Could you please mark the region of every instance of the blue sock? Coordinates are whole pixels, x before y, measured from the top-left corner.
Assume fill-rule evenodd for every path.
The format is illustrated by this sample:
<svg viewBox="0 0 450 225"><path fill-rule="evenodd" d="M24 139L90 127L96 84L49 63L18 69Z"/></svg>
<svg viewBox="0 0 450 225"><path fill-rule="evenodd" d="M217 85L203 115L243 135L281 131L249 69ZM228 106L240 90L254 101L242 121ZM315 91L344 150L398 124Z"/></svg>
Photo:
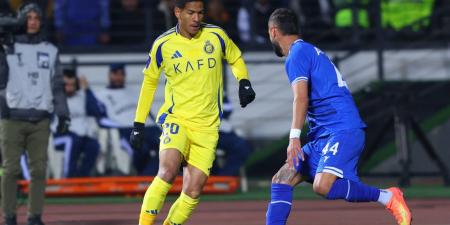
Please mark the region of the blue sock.
<svg viewBox="0 0 450 225"><path fill-rule="evenodd" d="M285 225L290 212L292 203L293 195L293 187L289 185L283 184L272 184L271 189L271 201L268 206L266 217L266 225Z"/></svg>
<svg viewBox="0 0 450 225"><path fill-rule="evenodd" d="M380 194L380 190L376 188L366 185L360 182L351 181L347 179L337 179L333 184L326 198L330 200L343 199L349 202L376 202L378 199Z"/></svg>

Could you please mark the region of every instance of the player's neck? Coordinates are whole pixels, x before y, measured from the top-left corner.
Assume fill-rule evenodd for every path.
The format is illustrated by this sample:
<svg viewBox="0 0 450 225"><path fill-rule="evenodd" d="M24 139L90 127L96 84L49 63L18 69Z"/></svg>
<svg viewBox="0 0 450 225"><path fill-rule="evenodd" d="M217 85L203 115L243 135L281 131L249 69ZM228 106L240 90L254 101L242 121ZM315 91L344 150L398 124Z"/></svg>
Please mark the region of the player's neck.
<svg viewBox="0 0 450 225"><path fill-rule="evenodd" d="M287 35L280 41L281 43L280 48L281 46L284 55L287 56L289 53L291 47L296 40L300 39L301 38L297 35Z"/></svg>
<svg viewBox="0 0 450 225"><path fill-rule="evenodd" d="M178 33L182 34L180 35L188 39L192 39L195 35L194 36L192 35L188 32L181 29L180 28L180 32Z"/></svg>

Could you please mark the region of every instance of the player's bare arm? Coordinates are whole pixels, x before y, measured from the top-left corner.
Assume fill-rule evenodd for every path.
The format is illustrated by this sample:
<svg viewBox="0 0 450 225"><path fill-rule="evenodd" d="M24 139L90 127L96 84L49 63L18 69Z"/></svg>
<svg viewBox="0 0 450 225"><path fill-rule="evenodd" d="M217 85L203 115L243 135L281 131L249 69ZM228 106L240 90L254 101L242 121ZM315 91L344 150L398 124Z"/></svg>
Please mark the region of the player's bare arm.
<svg viewBox="0 0 450 225"><path fill-rule="evenodd" d="M292 89L294 97L293 104L293 109L291 130L299 130L303 127L306 116L308 105L308 83L304 81L300 81L292 84ZM295 136L290 135L289 144L287 151L287 162L290 167L297 167L299 164L299 157L300 155L303 162L305 160L304 155L301 148L300 138Z"/></svg>

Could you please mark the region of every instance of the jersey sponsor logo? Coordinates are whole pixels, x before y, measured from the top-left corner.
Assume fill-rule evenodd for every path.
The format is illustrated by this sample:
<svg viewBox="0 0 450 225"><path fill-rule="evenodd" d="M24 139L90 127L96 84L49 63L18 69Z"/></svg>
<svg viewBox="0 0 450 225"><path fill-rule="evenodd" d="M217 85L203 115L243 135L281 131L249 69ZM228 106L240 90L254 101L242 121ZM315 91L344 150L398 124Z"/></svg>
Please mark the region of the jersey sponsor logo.
<svg viewBox="0 0 450 225"><path fill-rule="evenodd" d="M181 54L177 49L173 55L172 55L171 59L181 58L183 56Z"/></svg>
<svg viewBox="0 0 450 225"><path fill-rule="evenodd" d="M50 65L50 58L48 53L42 52L37 52L37 56L38 62L37 60L38 66L38 68L47 69L49 69Z"/></svg>
<svg viewBox="0 0 450 225"><path fill-rule="evenodd" d="M204 48L203 48L205 52L205 53L209 54L213 53L215 49L213 45L211 44L209 40L208 39L205 43Z"/></svg>
<svg viewBox="0 0 450 225"><path fill-rule="evenodd" d="M209 58L205 59L201 59L189 61L188 59L186 62L180 63L174 63L173 66L174 71L178 74L181 73L185 73L191 71L199 70L203 68L203 67L207 67L210 69L215 68L215 67L217 63L215 58Z"/></svg>

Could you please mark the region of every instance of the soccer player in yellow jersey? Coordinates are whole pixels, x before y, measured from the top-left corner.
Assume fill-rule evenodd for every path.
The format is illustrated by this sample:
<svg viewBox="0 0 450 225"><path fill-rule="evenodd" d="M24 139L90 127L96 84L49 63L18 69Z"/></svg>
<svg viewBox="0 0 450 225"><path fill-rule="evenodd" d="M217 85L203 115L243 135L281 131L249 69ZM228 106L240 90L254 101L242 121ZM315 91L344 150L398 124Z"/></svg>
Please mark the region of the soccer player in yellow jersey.
<svg viewBox="0 0 450 225"><path fill-rule="evenodd" d="M255 93L251 86L246 67L239 49L221 28L216 26L202 23L204 15L204 2L199 0L177 0L174 11L178 21L177 26L169 30L156 39L152 46L146 66L143 71L144 77L134 123L134 128L130 137L130 142L135 150L142 148L144 124L150 109L161 71L166 76L165 93L165 101L158 114L157 122L162 125L163 131L160 140L160 161L158 173L146 192L141 209L139 225L152 225L162 206L168 191L182 164L186 164L183 170L183 185L182 192L177 200L173 204L163 225L173 225L184 224L198 204L201 191L209 175L215 155L215 151L218 140L218 131L222 114L222 90L223 86L222 73L222 59L226 60L231 67L234 75L239 81L239 97L241 106L244 107L255 99Z"/></svg>

